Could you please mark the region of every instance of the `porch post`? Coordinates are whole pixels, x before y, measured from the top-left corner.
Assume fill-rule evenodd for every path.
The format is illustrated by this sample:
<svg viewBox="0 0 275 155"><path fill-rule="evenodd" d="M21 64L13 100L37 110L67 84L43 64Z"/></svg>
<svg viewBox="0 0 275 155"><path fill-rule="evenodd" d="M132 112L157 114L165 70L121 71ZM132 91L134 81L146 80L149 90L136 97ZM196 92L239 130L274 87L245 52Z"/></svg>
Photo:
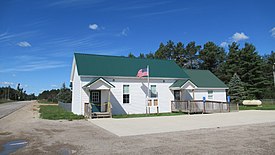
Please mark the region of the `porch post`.
<svg viewBox="0 0 275 155"><path fill-rule="evenodd" d="M110 114L111 119L112 117L112 106L110 100L110 90L109 88L108 99L108 110Z"/></svg>
<svg viewBox="0 0 275 155"><path fill-rule="evenodd" d="M109 88L108 98L108 102L110 102L110 90Z"/></svg>
<svg viewBox="0 0 275 155"><path fill-rule="evenodd" d="M195 100L195 91L196 90L192 89L193 96L193 100Z"/></svg>

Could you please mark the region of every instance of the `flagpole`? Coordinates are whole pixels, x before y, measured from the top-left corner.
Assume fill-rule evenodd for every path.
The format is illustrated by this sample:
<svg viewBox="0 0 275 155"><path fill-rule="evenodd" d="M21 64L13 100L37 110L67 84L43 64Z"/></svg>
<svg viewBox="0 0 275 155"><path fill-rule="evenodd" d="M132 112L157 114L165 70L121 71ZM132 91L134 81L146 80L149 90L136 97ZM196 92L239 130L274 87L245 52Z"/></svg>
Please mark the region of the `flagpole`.
<svg viewBox="0 0 275 155"><path fill-rule="evenodd" d="M149 76L150 74L149 69L149 65L147 65L147 70L148 74L147 79L148 84L147 97L147 102L148 104L149 96Z"/></svg>

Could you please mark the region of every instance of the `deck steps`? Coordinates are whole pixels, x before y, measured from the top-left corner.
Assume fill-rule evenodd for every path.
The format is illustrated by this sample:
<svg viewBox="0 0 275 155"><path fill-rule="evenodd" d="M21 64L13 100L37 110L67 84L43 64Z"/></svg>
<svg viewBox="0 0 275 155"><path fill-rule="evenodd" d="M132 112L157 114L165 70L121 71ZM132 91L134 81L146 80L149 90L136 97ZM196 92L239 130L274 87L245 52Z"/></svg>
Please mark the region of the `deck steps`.
<svg viewBox="0 0 275 155"><path fill-rule="evenodd" d="M92 114L92 118L110 118L111 117L111 113L109 112L93 112Z"/></svg>

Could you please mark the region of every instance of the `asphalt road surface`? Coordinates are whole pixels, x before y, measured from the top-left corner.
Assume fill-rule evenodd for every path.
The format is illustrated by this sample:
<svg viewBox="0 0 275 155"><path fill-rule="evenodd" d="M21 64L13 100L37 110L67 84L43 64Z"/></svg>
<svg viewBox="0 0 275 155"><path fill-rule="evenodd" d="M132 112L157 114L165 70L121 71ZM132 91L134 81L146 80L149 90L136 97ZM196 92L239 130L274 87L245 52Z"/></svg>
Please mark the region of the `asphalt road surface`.
<svg viewBox="0 0 275 155"><path fill-rule="evenodd" d="M11 102L0 104L0 119L6 116L19 109L28 104L34 102L32 101L18 101L16 102Z"/></svg>

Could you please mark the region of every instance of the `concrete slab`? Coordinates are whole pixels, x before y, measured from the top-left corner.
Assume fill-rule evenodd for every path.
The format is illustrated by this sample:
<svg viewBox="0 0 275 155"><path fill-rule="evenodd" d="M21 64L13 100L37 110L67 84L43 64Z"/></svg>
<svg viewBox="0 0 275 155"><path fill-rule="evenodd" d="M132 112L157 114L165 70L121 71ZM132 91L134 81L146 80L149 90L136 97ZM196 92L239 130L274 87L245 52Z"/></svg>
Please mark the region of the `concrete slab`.
<svg viewBox="0 0 275 155"><path fill-rule="evenodd" d="M136 118L114 119L94 119L88 120L98 126L118 136L128 136L149 134L170 132L190 130L206 128L212 128L232 126L263 123L275 122L275 111L267 111L251 110L247 110L249 111L244 111L228 113L204 114L192 115L170 116L156 117Z"/></svg>

